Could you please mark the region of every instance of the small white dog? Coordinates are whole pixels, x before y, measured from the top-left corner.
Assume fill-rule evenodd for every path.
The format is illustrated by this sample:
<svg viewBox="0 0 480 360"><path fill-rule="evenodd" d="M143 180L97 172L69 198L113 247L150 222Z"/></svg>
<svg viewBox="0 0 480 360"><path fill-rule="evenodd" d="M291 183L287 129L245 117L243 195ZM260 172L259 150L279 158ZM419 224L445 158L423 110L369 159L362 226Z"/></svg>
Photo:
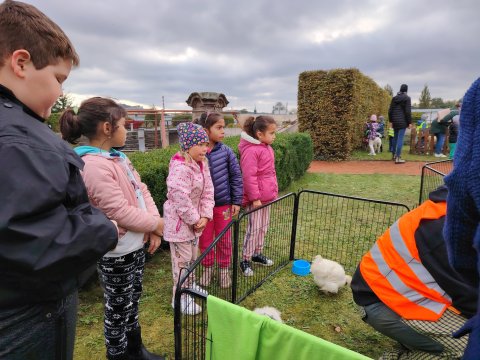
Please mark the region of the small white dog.
<svg viewBox="0 0 480 360"><path fill-rule="evenodd" d="M283 323L283 322L280 315L281 315L280 311L277 309L273 307L265 306L266 307L259 308L255 308L253 311L258 314L270 317L272 319L277 321L281 323Z"/></svg>
<svg viewBox="0 0 480 360"><path fill-rule="evenodd" d="M345 271L342 265L334 261L322 258L319 254L314 259L311 265L311 272L314 277L314 281L324 293L338 293L339 288L347 284L351 284L351 276L345 274Z"/></svg>

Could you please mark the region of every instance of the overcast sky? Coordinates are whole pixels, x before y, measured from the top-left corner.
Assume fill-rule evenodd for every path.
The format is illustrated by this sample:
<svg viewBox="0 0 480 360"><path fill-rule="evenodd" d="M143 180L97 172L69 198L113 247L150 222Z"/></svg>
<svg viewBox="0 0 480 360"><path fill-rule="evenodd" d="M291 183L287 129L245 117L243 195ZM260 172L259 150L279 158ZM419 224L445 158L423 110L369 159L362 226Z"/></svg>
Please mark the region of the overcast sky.
<svg viewBox="0 0 480 360"><path fill-rule="evenodd" d="M314 1L290 0L197 1L169 0L93 0L72 1L58 0L25 0L36 6L60 25L75 45L81 60L80 67L72 72L64 87L65 92L85 96L106 96L141 104L161 106L164 95L166 109L187 109L185 101L192 91L211 91L224 93L229 101L228 109L246 109L270 112L277 101L288 103L289 109L296 107L299 74L306 70L321 70L356 67L382 87L389 83L396 93L402 83L408 83L412 102L416 102L424 85L428 84L432 97L441 97L445 100L461 98L469 86L480 74L480 20L480 0L437 1L358 0Z"/></svg>

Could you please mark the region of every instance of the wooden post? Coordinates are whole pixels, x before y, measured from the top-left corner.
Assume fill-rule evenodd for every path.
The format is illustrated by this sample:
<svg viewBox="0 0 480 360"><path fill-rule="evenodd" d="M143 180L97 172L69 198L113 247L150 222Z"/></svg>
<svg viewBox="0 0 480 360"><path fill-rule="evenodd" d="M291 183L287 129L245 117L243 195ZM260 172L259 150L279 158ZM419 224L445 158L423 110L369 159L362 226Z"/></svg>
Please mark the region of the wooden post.
<svg viewBox="0 0 480 360"><path fill-rule="evenodd" d="M160 123L161 133L161 138L162 148L165 148L169 146L169 137L167 136L165 122L165 111L163 108L161 111L161 119Z"/></svg>
<svg viewBox="0 0 480 360"><path fill-rule="evenodd" d="M414 154L417 153L415 145L416 144L416 140L417 134L416 127L414 127L411 129L410 138L410 154Z"/></svg>
<svg viewBox="0 0 480 360"><path fill-rule="evenodd" d="M158 147L158 125L157 112L155 112L154 115L154 148L157 149Z"/></svg>

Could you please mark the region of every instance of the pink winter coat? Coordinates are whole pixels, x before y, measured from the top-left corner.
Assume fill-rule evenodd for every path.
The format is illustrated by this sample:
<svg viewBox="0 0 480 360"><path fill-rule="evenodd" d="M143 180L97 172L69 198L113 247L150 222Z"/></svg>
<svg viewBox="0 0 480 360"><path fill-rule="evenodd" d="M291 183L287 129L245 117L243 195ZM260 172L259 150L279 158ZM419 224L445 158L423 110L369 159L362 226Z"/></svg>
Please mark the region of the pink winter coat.
<svg viewBox="0 0 480 360"><path fill-rule="evenodd" d="M209 168L206 163L198 163L194 161L187 161L179 152L172 157L169 166L169 174L167 178L167 200L164 205L164 219L165 223L164 234L165 241L176 242L188 241L200 236L202 232L195 232L193 226L203 217L210 220L213 218L214 198L214 189L210 174Z"/></svg>
<svg viewBox="0 0 480 360"><path fill-rule="evenodd" d="M118 224L120 238L126 233L127 229L134 232L145 233L151 232L156 229L160 216L157 208L146 185L142 183L140 177L131 164L130 160L126 159L128 166L132 170L143 195L147 211L140 208L131 182L126 173L125 169L119 162L120 158L107 158L102 156L86 154L82 158L85 164L82 174L91 203L102 211L110 219L115 220Z"/></svg>
<svg viewBox="0 0 480 360"><path fill-rule="evenodd" d="M256 200L260 200L264 204L277 198L278 194L278 185L276 176L274 152L271 146L263 143L242 131L239 147L240 157L240 166L242 171L244 195L243 198L243 205L248 205Z"/></svg>

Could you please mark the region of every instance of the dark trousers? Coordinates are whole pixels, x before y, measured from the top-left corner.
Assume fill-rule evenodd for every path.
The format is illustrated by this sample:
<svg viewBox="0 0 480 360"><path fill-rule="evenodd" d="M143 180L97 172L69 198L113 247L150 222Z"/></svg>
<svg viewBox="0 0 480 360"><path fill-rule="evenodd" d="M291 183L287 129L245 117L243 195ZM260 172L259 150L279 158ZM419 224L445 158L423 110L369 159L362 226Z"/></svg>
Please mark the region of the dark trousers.
<svg viewBox="0 0 480 360"><path fill-rule="evenodd" d="M69 360L73 359L78 299L78 295L76 291L58 302L27 305L23 305L0 310L0 359L19 360Z"/></svg>
<svg viewBox="0 0 480 360"><path fill-rule="evenodd" d="M142 290L142 284L145 260L145 256L143 248L121 257L104 257L98 261L98 270L104 291L104 304L105 308L104 317L104 331L107 354L113 356L126 353L127 343L126 333L135 330L139 327L138 320L138 305Z"/></svg>
<svg viewBox="0 0 480 360"><path fill-rule="evenodd" d="M379 302L364 307L366 315L363 320L379 332L397 341L410 350L419 350L434 353L441 353L443 350L443 345L429 337L418 332L403 322L401 317L386 306L383 303Z"/></svg>

